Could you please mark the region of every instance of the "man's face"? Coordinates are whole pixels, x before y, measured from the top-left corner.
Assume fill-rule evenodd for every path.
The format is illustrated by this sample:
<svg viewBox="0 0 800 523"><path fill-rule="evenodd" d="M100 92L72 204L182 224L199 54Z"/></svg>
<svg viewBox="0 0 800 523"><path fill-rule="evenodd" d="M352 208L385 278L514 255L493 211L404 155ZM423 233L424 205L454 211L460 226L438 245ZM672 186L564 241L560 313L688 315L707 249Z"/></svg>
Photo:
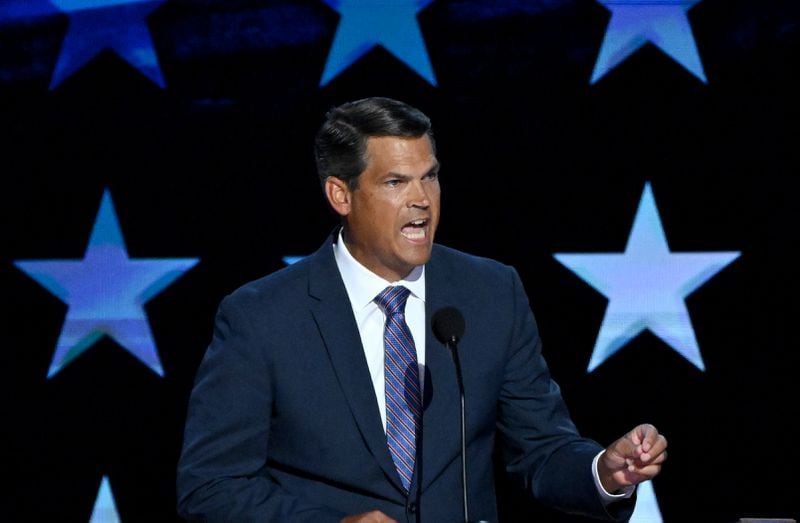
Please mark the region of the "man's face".
<svg viewBox="0 0 800 523"><path fill-rule="evenodd" d="M425 264L429 260L440 211L440 188L438 178L438 164L428 136L416 138L390 137L371 137L367 143L367 167L359 177L357 189L351 190L342 183L340 196L347 199L346 205L333 207L345 217L344 239L351 254L368 269L389 281L395 281L406 277L414 267Z"/></svg>

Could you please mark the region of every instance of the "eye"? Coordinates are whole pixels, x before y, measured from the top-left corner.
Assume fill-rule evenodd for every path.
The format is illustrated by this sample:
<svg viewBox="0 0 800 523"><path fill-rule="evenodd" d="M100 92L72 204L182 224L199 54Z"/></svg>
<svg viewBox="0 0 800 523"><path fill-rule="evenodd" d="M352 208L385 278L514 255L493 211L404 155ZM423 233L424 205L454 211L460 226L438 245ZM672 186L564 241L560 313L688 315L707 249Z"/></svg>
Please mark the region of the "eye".
<svg viewBox="0 0 800 523"><path fill-rule="evenodd" d="M390 179L385 182L387 186L391 187L395 187L401 184L401 180L397 179Z"/></svg>
<svg viewBox="0 0 800 523"><path fill-rule="evenodd" d="M437 180L439 176L438 170L434 172L431 172L426 175L426 178L430 180Z"/></svg>

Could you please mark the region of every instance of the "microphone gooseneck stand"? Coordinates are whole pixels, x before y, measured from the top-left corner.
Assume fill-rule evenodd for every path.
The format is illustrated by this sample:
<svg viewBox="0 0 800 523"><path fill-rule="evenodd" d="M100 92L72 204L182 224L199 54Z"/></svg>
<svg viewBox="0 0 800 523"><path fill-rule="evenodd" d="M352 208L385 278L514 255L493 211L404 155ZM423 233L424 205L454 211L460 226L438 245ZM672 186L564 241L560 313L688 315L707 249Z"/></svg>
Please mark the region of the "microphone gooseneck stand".
<svg viewBox="0 0 800 523"><path fill-rule="evenodd" d="M460 399L460 422L461 444L461 455L463 495L463 503L464 521L470 523L468 503L466 451L466 430L465 397L464 388L459 355L458 356L457 340L454 335L446 344L450 350L452 355L455 367Z"/></svg>
<svg viewBox="0 0 800 523"><path fill-rule="evenodd" d="M460 401L460 428L463 506L464 523L470 523L468 497L466 437L466 416L464 384L458 351L458 343L465 330L465 320L459 310L453 307L446 307L435 312L432 319L432 328L436 337L450 352L454 362ZM483 520L475 523L488 523Z"/></svg>

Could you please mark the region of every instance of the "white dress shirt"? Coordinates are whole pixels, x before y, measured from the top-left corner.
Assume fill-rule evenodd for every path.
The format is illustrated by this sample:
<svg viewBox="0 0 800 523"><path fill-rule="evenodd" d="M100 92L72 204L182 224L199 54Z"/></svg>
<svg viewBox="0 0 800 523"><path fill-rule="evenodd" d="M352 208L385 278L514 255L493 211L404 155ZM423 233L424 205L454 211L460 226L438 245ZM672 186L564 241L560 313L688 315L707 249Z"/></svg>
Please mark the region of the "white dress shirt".
<svg viewBox="0 0 800 523"><path fill-rule="evenodd" d="M340 230L338 239L333 248L336 263L343 280L353 311L361 339L384 429L386 430L385 383L384 368L384 332L386 317L383 311L374 300L386 287L401 285L410 290L405 309L405 317L414 341L419 366L420 388L424 387L425 344L426 340L425 317L425 287L424 266L417 267L404 279L393 282L386 281L366 268L351 255L344 242Z"/></svg>

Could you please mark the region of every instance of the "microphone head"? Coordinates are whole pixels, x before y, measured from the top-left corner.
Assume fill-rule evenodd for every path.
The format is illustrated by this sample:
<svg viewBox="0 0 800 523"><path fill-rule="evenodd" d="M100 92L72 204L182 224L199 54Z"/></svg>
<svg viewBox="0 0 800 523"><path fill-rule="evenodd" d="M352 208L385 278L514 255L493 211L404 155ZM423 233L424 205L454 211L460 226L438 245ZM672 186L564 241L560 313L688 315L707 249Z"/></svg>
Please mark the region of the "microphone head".
<svg viewBox="0 0 800 523"><path fill-rule="evenodd" d="M463 316L457 308L449 306L438 310L432 315L432 329L437 339L443 344L456 343L462 338L465 330L465 321Z"/></svg>

